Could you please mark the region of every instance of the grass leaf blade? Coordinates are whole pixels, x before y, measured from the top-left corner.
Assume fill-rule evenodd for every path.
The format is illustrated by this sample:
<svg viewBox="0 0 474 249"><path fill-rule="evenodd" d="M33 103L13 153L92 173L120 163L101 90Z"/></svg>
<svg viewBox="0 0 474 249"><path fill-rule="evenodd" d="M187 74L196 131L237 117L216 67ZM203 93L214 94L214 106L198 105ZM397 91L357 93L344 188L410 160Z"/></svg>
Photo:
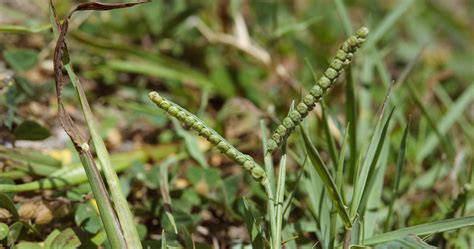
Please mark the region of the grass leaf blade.
<svg viewBox="0 0 474 249"><path fill-rule="evenodd" d="M410 234L414 234L418 236L432 234L461 228L469 226L474 226L474 216L469 216L467 217L457 218L438 221L412 226L389 232L377 235L365 240L365 245L372 245L404 237Z"/></svg>
<svg viewBox="0 0 474 249"><path fill-rule="evenodd" d="M346 208L344 201L334 181L314 145L311 141L308 134L307 130L302 126L300 126L300 130L303 136L304 143L309 157L311 161L313 166L321 178L332 202L346 227L351 227L351 222L348 214Z"/></svg>

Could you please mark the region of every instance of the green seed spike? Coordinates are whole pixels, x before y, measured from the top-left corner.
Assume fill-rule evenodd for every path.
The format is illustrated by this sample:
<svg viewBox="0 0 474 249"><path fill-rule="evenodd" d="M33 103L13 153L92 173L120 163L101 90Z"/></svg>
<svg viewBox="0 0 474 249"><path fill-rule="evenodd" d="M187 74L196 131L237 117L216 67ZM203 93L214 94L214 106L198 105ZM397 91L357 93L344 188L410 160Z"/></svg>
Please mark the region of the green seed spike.
<svg viewBox="0 0 474 249"><path fill-rule="evenodd" d="M296 107L283 121L272 135L268 141L268 146L267 153L273 153L287 138L308 114L314 107L317 102L319 102L324 93L329 89L339 76L345 67L351 62L353 55L361 46L365 41L369 31L365 26L356 31L355 35L348 38L341 46L332 62L330 64L329 68L325 71L323 75L310 90L309 94L304 97L296 106ZM299 115L297 115L294 111L297 111Z"/></svg>
<svg viewBox="0 0 474 249"><path fill-rule="evenodd" d="M171 116L176 118L190 128L206 139L212 144L221 152L227 155L231 159L241 165L247 170L254 179L262 184L266 184L267 176L263 168L259 165L248 155L244 154L235 148L235 147L222 137L214 130L206 125L197 117L180 106L162 97L156 92L150 92L149 97L157 106L167 112Z"/></svg>

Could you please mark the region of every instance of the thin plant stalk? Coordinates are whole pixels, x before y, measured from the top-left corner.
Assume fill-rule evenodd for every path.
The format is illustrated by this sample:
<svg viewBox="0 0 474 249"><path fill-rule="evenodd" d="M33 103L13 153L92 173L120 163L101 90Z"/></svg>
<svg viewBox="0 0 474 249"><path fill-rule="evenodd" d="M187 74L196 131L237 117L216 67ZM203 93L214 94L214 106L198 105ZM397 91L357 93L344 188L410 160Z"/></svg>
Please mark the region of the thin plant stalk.
<svg viewBox="0 0 474 249"><path fill-rule="evenodd" d="M107 235L108 240L112 248L126 248L125 240L120 225L108 196L107 190L103 181L102 182L102 177L96 165L91 156L87 156L90 152L88 146L83 146L79 152L79 156L82 163L90 184L94 196L97 201L98 210Z"/></svg>
<svg viewBox="0 0 474 249"><path fill-rule="evenodd" d="M120 221L121 227L128 245L137 248L141 248L141 242L137 231L134 224L135 224L133 215L127 201L116 172L112 166L109 154L101 137L98 132L93 115L84 92L79 81L72 85L74 85L81 101L80 101L83 112L92 140L95 149L105 177L117 215ZM72 83L74 75L71 67L67 66L66 68Z"/></svg>
<svg viewBox="0 0 474 249"><path fill-rule="evenodd" d="M265 190L267 194L268 199L267 202L268 207L267 207L269 215L270 225L270 241L273 241L273 237L274 239L276 236L276 231L275 212L275 200L274 198L272 189L268 181L264 185Z"/></svg>
<svg viewBox="0 0 474 249"><path fill-rule="evenodd" d="M287 157L285 153L281 158L279 168L279 172L277 184L276 189L276 198L275 202L276 206L276 213L275 217L276 221L276 227L275 236L276 237L272 238L273 242L273 249L277 249L281 248L281 240L282 224L283 214L284 192L285 188L286 168L286 163Z"/></svg>
<svg viewBox="0 0 474 249"><path fill-rule="evenodd" d="M273 164L272 155L268 153L265 153L264 156L265 172L266 170L268 179L264 185L265 190L267 194L268 199L267 200L267 210L270 223L270 242L275 236L276 230L275 213L275 209L274 188L275 184L274 183ZM262 134L263 151L267 151L267 141L265 124L262 120L260 123Z"/></svg>

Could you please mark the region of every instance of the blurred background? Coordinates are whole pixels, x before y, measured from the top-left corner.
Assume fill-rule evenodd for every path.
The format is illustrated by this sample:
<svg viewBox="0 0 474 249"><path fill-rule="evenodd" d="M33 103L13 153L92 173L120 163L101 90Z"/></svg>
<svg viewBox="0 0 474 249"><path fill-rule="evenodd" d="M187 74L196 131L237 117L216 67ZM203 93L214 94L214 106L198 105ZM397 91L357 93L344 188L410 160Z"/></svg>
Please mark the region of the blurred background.
<svg viewBox="0 0 474 249"><path fill-rule="evenodd" d="M445 218L464 185L473 182L472 172L474 149L474 2L467 0L443 1L439 0L341 1L318 0L274 1L270 0L154 1L131 8L102 12L83 11L75 13L71 19L67 41L72 64L81 81L109 152L124 163L120 178L138 222L142 238L152 244L160 239L163 228L174 245L189 248L191 241L204 248L208 245L239 248L250 243L243 219L243 196L254 204L256 215L264 213L265 193L240 167L212 148L210 144L171 119L149 101L147 93L153 89L194 113L244 152L263 162L263 155L260 119L272 131L286 114L293 101L299 101L314 83L311 66L317 79L323 74L341 43L363 25L371 30L367 42L355 56L350 75L345 73L323 99L336 148L340 148L348 121L355 121L355 148L362 150L367 147L389 86L393 85L388 103L395 108L381 162L384 166L378 184L380 199L371 206L375 216L385 214L404 127L410 121L405 164L400 182L400 197L394 206L395 214L390 225L393 229ZM0 177L2 182L22 183L42 178L45 174L31 173L12 176L6 173L18 170L22 158L11 159L12 147L24 153L40 152L64 166L79 162L71 142L58 123L52 56L55 42L49 22L48 0L0 0ZM47 235L53 228L74 227L82 232L83 240L92 245L101 228L85 183L62 189L20 193L13 198L18 205L33 200L67 208L62 216L54 215L39 232ZM305 208L319 203L307 194L312 179L296 180L301 167L296 156L289 159L287 183L295 192L296 202L289 213L285 228L289 248L315 245L325 234ZM318 106L306 121L312 138L325 160L330 161L329 146L322 127L322 109ZM468 248L474 241L472 227L430 238L450 248ZM79 125L86 126L73 87L69 83L64 90L66 108ZM64 17L79 1L54 1L60 19ZM181 233L176 234L164 206L163 194L171 200L175 222ZM466 198L459 209L463 215L474 214L474 202ZM301 152L301 138L294 134L289 141L289 147ZM169 182L169 194L159 190L164 179ZM384 224L379 219L372 231L383 232ZM169 171L165 174L159 170L164 167Z"/></svg>

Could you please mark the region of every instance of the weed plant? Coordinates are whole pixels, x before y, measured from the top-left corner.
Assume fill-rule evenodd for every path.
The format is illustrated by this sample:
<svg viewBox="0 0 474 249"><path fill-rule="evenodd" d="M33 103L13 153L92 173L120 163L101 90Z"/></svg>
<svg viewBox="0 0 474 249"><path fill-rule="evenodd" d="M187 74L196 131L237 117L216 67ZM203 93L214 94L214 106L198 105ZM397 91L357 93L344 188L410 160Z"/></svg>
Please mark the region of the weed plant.
<svg viewBox="0 0 474 249"><path fill-rule="evenodd" d="M472 69L462 69L462 56L456 57L460 62L432 81L455 74L456 81L448 87L439 84L426 95L414 83L438 71L416 72L429 45L406 49L391 32L398 22L408 23L407 32L422 40L431 32L424 20L402 17L411 9L430 9L429 16L439 16L460 48L471 41L463 21L445 13L438 3L419 3L413 0L401 0L369 31L365 26L355 31L344 1L334 0L334 8L314 8L310 18L292 25L284 25L279 18L288 17L291 8L277 0L273 3L231 1L218 6L224 32L216 31L211 15L200 13L203 8L214 9L206 3L196 3L169 13L167 8L181 4L169 3L162 9L166 19L161 20L154 11L160 5L159 1L126 3L81 3L61 20L50 0L50 24L34 28L0 25L0 32L35 34L53 30L54 50L52 56L59 122L71 141L69 150L78 154L75 162L64 165L58 160L32 150L0 146L1 171L0 176L0 244L10 248L211 248L210 243L239 248L434 248L471 248L474 244L472 229L474 223L472 195L473 172L472 165L472 117L465 115L473 101ZM14 78L0 76L0 94L0 108L7 107L0 128L7 127L16 140L42 140L50 135L48 130L35 122L16 116L17 108L27 100L36 98L32 86L22 77L38 60L35 53L7 48L2 56L15 73ZM103 131L108 124L96 125L96 116L114 116L99 108L93 113L77 70L86 78L100 76L108 91L121 82L115 93L106 95L107 105L122 110L127 123L140 124L140 133L145 133L147 127L161 131L157 139L156 133L139 135L154 146L142 144L139 149L110 155L105 145ZM291 47L297 61L305 59L307 67L301 72L301 82L312 82L306 93L284 60L274 58ZM348 37L335 52L325 49L334 46L327 43L315 48L305 45L310 38L303 36L312 27L311 35L322 41L333 41L343 30ZM252 142L219 135L220 130L235 130L246 126L261 149L252 149ZM250 177L241 177L239 168L227 167L218 170L210 165L231 164L215 154L208 161L202 150L209 145L241 167ZM247 30L248 15L241 6L255 7L257 24L269 21L269 30ZM278 93L262 91L253 84L265 73L284 85L275 84ZM240 241L225 241L236 224L245 226L246 233ZM388 68L384 60L393 50L405 63ZM222 99L227 101L215 120L209 118L207 104L219 106ZM288 111L286 105L293 97L281 90L287 87L303 93L300 101L293 102ZM74 206L74 218L61 220L61 207ZM224 116L238 112L242 109L237 123L229 124L222 122ZM111 30L127 33L130 42L116 42ZM258 121L250 110L256 106L268 108ZM237 106L226 106L237 92L243 93L247 99L238 99ZM335 16L321 24L319 15L330 9ZM79 104L81 111L74 113L65 104L65 99ZM335 55L325 70L320 71L330 53ZM171 142L174 135L184 141L184 151L178 143ZM99 65L83 67L83 61L100 61ZM196 69L197 65L210 67L209 74ZM113 20L106 28L94 21ZM81 25L73 22L73 13L79 21L94 20ZM69 92L64 78L68 78L75 90ZM199 109L195 107L196 91L201 97ZM186 129L192 130L208 142L199 140ZM266 43L261 47L249 34ZM86 56L76 53L76 46L82 48ZM360 3L361 10L375 7ZM209 49L201 49L203 41L209 43ZM79 129L81 118L88 129ZM392 71L398 74L396 81L391 80ZM436 109L439 104L446 109L444 113ZM279 121L279 111L288 113ZM139 47L137 38L148 50ZM68 50L69 38L75 41ZM442 104L431 100L433 94ZM94 14L84 14L86 10L94 10ZM337 92L343 92L344 98L338 98ZM73 67L74 57L80 67ZM113 12L96 12L124 8ZM174 132L167 126L169 119ZM163 26L156 30L157 21ZM128 101L130 94L137 98ZM291 62L292 55L284 55ZM156 48L159 55L150 52ZM371 83L381 81L381 86Z"/></svg>

